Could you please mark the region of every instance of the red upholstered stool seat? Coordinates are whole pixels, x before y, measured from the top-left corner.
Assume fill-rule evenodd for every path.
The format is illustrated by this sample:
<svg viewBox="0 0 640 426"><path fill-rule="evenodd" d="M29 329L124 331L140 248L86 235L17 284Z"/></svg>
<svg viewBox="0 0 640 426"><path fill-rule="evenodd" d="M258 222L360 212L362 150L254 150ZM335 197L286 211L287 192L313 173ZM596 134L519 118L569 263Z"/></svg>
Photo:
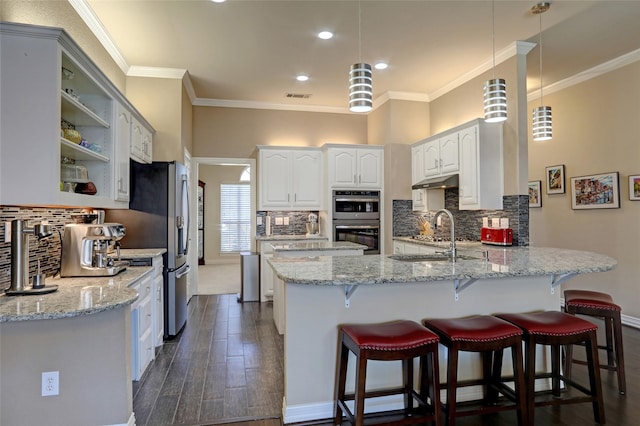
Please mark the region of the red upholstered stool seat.
<svg viewBox="0 0 640 426"><path fill-rule="evenodd" d="M626 394L626 384L624 358L621 317L621 309L619 305L615 304L611 296L605 293L583 290L567 290L564 292L565 304L565 310L569 313L575 315L584 315L603 319L606 339L606 345L598 345L599 349L607 350L607 364L601 364L600 367L609 370L617 372L618 386L620 394ZM584 364L584 361L572 360L572 349L570 346L567 351L567 359L579 364ZM571 363L567 363L567 377L571 375Z"/></svg>
<svg viewBox="0 0 640 426"><path fill-rule="evenodd" d="M486 414L507 410L517 410L518 425L525 424L527 418L526 411L526 392L523 369L522 330L506 321L490 316L473 316L475 317L448 319L424 319L423 324L438 335L442 344L448 348L447 383L447 400L444 406L446 425L454 425L457 417ZM478 352L482 353L483 378L473 380L458 381L458 359L460 351L471 352ZM480 401L476 401L461 403L457 402L457 388L482 385L484 398ZM514 377L502 378L501 369L504 348L511 348ZM500 393L514 404L506 404L499 400ZM515 391L504 383L508 381L515 381Z"/></svg>
<svg viewBox="0 0 640 426"><path fill-rule="evenodd" d="M395 424L406 424L430 422L440 426L439 370L437 353L439 337L416 322L402 320L387 323L373 324L352 324L339 326L338 368L336 382L336 397L334 411L334 424L341 424L344 413L349 421L356 426L363 425L365 420L378 418L375 424L385 424L379 420L384 415L389 416L389 422ZM402 371L403 387L371 391L366 390L367 360L388 361L402 360ZM400 413L369 413L365 416L365 398L404 394L404 410ZM354 394L345 394L347 366L349 351L354 352L356 359L356 386ZM413 385L414 368L413 361L417 356L420 360L420 393L416 392ZM349 399L354 401L353 413L347 405ZM414 400L418 402L418 406L414 408ZM402 420L395 418L401 413Z"/></svg>
<svg viewBox="0 0 640 426"><path fill-rule="evenodd" d="M596 422L605 423L603 399L598 364L598 356L596 338L596 332L597 328L593 323L566 313L555 311L521 314L500 314L496 316L510 322L524 330L525 354L525 377L527 385L527 393L529 424L534 425L534 409L541 406L583 402L591 402ZM589 389L575 382L561 372L560 367L560 359L561 355L560 346L577 344L584 343L586 347L589 372ZM551 346L551 372L536 372L535 368L536 348L538 344ZM551 390L552 398L546 398L550 391L543 391L535 392L535 379L551 379ZM561 380L566 386L572 386L585 395L561 397Z"/></svg>

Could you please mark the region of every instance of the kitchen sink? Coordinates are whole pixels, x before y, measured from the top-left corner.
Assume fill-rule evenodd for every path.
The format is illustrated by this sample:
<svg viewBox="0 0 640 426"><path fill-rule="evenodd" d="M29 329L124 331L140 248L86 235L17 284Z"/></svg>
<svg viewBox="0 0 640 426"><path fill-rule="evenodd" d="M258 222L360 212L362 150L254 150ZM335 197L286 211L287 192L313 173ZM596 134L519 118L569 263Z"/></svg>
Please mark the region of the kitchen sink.
<svg viewBox="0 0 640 426"><path fill-rule="evenodd" d="M392 259L405 262L420 262L443 261L453 261L453 259L450 255L446 254L439 254L422 254L400 255L394 255L388 257ZM458 254L454 260L477 260L480 258L466 255L460 255Z"/></svg>

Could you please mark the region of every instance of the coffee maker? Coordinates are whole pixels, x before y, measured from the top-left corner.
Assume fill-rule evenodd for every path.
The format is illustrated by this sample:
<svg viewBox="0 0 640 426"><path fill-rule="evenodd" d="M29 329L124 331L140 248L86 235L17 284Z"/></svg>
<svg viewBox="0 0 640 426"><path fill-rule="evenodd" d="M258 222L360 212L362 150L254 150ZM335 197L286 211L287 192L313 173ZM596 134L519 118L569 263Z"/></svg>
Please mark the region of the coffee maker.
<svg viewBox="0 0 640 426"><path fill-rule="evenodd" d="M91 276L113 276L126 269L128 262L119 261L119 241L125 236L126 230L122 224L117 223L85 224L75 223L65 225L62 247L61 276L66 277ZM115 251L118 251L115 260L113 256Z"/></svg>

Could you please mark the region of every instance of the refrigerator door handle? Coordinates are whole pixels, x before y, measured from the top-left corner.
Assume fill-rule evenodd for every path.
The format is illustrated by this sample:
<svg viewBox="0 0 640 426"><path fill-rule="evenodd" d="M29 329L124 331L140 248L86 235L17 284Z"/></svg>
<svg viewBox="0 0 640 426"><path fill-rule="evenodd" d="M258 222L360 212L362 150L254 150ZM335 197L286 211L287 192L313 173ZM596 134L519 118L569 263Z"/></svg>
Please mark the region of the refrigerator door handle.
<svg viewBox="0 0 640 426"><path fill-rule="evenodd" d="M187 264L185 265L176 271L176 279L178 279L190 272L191 268L190 269L190 265Z"/></svg>
<svg viewBox="0 0 640 426"><path fill-rule="evenodd" d="M188 174L183 174L181 175L183 186L183 193L186 199L186 210L187 208L186 217L182 217L183 226L186 225L186 236L184 244L184 255L188 254L189 243L190 219L190 208L189 195Z"/></svg>

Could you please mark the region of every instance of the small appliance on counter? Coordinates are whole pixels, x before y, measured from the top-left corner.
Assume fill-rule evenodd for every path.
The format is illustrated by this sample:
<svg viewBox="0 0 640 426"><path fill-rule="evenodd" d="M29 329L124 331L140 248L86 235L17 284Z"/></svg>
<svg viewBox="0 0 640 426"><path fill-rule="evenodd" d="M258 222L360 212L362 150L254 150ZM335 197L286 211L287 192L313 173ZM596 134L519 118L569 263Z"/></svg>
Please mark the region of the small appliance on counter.
<svg viewBox="0 0 640 426"><path fill-rule="evenodd" d="M513 242L513 230L510 228L503 228L481 227L481 242L485 244L507 246L511 246Z"/></svg>
<svg viewBox="0 0 640 426"><path fill-rule="evenodd" d="M306 236L318 236L319 234L319 223L317 222L318 218L318 216L314 213L310 213L308 217L308 221L306 224Z"/></svg>
<svg viewBox="0 0 640 426"><path fill-rule="evenodd" d="M50 225L44 221L35 225L31 228L26 226L26 220L16 219L11 222L11 283L10 288L5 291L6 296L17 295L31 295L51 293L58 289L57 285L45 286L45 274L41 273L40 266L40 262L38 261L37 273L33 276L33 283L31 287L28 287L29 275L29 236L33 235L40 239L49 237L52 234Z"/></svg>
<svg viewBox="0 0 640 426"><path fill-rule="evenodd" d="M66 224L62 244L61 277L96 276L113 276L126 269L128 262L119 261L119 242L125 235L126 231L124 225L117 223L89 224L82 223ZM118 252L116 261L113 257L114 251Z"/></svg>

